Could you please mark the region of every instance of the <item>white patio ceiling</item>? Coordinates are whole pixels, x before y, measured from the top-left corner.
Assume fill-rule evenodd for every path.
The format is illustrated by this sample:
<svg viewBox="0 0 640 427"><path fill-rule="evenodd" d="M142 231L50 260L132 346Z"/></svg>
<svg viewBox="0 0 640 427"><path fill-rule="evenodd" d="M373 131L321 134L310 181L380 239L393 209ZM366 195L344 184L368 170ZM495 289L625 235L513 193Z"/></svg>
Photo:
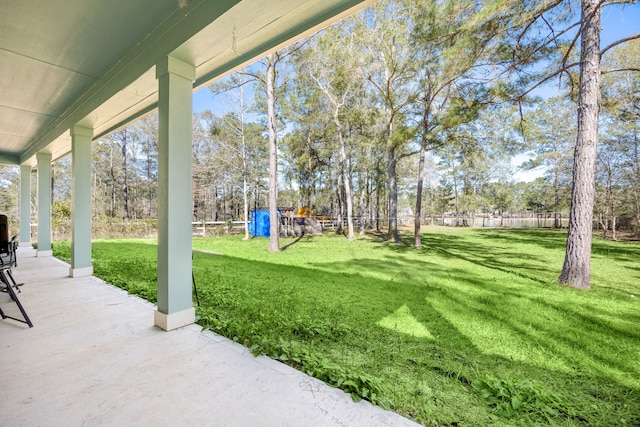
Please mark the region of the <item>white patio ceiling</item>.
<svg viewBox="0 0 640 427"><path fill-rule="evenodd" d="M76 124L94 128L94 140L156 108L159 88L155 76L155 64L168 54L196 66L194 90L279 48L319 29L375 1L371 0L112 0L104 1L82 0L0 0L0 163L34 165L36 152L50 152L55 160L69 153L71 148L69 129Z"/></svg>

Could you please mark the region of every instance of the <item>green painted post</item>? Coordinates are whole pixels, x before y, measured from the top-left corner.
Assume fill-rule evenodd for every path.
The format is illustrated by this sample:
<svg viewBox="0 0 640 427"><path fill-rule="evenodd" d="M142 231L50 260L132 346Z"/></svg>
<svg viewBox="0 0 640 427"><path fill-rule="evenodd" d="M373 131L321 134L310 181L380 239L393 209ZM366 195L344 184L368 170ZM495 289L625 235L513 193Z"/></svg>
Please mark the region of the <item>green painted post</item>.
<svg viewBox="0 0 640 427"><path fill-rule="evenodd" d="M192 158L192 86L195 76L195 67L169 56L156 65L156 74L159 84L158 120L159 126L158 143L158 301L155 316L155 324L165 330L171 330L193 323L195 319L191 289L192 259L192 182L191 162Z"/></svg>
<svg viewBox="0 0 640 427"><path fill-rule="evenodd" d="M37 164L37 187L38 210L37 257L52 256L51 235L51 163L52 157L51 153L40 152L36 154Z"/></svg>
<svg viewBox="0 0 640 427"><path fill-rule="evenodd" d="M22 247L31 247L31 170L31 166L27 165L20 165L20 214L19 245Z"/></svg>
<svg viewBox="0 0 640 427"><path fill-rule="evenodd" d="M91 236L91 209L92 205L91 194L91 145L93 134L93 129L75 125L70 131L72 142L72 232L70 277L77 277L89 276L93 274Z"/></svg>

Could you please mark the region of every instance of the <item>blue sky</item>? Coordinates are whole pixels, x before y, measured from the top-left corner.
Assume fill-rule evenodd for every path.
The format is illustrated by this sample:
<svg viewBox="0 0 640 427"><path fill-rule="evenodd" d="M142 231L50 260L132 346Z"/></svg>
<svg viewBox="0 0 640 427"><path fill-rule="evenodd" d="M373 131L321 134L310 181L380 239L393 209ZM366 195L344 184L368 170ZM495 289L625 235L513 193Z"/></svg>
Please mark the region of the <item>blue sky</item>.
<svg viewBox="0 0 640 427"><path fill-rule="evenodd" d="M618 5L610 6L604 9L602 15L602 23L601 44L603 47L614 41L640 32L640 3L636 3L631 5Z"/></svg>
<svg viewBox="0 0 640 427"><path fill-rule="evenodd" d="M636 33L640 33L640 3L636 3L631 5L615 5L607 7L603 10L602 17L602 22L601 45L604 47L612 42ZM201 112L208 109L218 115L222 115L229 110L222 97L216 97L215 100L207 86L193 93L193 112Z"/></svg>

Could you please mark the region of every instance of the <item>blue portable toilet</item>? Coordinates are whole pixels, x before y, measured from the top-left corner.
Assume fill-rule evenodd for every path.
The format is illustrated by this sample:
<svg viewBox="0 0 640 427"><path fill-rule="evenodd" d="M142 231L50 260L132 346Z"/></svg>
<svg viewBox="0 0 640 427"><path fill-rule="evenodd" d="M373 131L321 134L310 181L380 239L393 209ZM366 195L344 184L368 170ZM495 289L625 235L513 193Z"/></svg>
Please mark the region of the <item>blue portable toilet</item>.
<svg viewBox="0 0 640 427"><path fill-rule="evenodd" d="M249 227L250 234L254 237L269 237L270 235L269 210L253 210L250 222Z"/></svg>
<svg viewBox="0 0 640 427"><path fill-rule="evenodd" d="M250 234L254 237L270 237L270 218L268 210L253 210L252 212L251 219L249 224L249 228Z"/></svg>

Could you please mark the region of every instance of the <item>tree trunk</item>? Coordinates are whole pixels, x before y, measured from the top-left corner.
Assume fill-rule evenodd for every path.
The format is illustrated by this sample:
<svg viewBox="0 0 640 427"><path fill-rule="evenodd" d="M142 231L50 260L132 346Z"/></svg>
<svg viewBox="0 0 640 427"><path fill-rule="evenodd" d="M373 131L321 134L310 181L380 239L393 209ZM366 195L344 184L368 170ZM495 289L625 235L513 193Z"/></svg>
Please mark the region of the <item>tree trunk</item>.
<svg viewBox="0 0 640 427"><path fill-rule="evenodd" d="M457 179L455 171L455 166L453 169L453 185L454 195L455 209L456 221L455 226L459 226L459 205L458 190Z"/></svg>
<svg viewBox="0 0 640 427"><path fill-rule="evenodd" d="M308 184L306 190L306 206L308 207L308 211L307 216L309 216L311 208L315 206L312 203L311 199L314 183L314 176L313 167L311 161L311 155L307 161L307 169L309 177ZM308 132L307 139L309 146L311 145L311 132Z"/></svg>
<svg viewBox="0 0 640 427"><path fill-rule="evenodd" d="M152 217L152 211L151 207L154 199L150 183L153 179L151 169L152 171L151 143L146 149L146 171L147 193L147 214L146 212L147 217Z"/></svg>
<svg viewBox="0 0 640 427"><path fill-rule="evenodd" d="M269 204L270 226L270 231L269 252L279 252L279 224L277 204L278 198L277 171L277 146L276 127L275 96L274 92L275 86L275 54L271 54L267 59L266 80L267 103L268 121L269 145Z"/></svg>
<svg viewBox="0 0 640 427"><path fill-rule="evenodd" d="M348 233L347 237L350 242L355 240L353 221L353 203L351 186L346 165L347 155L344 140L342 133L342 127L338 117L338 108L336 107L334 114L334 123L336 124L340 146L339 153L339 167L342 177L344 188L344 193L347 211L347 223Z"/></svg>
<svg viewBox="0 0 640 427"><path fill-rule="evenodd" d="M636 221L634 233L634 237L638 237L640 233L640 157L639 142L636 135L634 135L634 143L633 150L634 148L633 177L633 191L635 202L635 217Z"/></svg>
<svg viewBox="0 0 640 427"><path fill-rule="evenodd" d="M559 172L556 167L554 175L554 197L555 195L554 202L554 228L559 228L562 226L559 222L558 216L559 202L560 197L559 194L560 190L559 179Z"/></svg>
<svg viewBox="0 0 640 427"><path fill-rule="evenodd" d="M573 179L570 216L566 250L563 268L558 280L561 284L585 290L590 290L590 268L594 202L595 198L595 166L598 129L600 62L600 4L598 0L582 0L582 12L583 28L581 39L580 82L578 108L578 132L574 156Z"/></svg>
<svg viewBox="0 0 640 427"><path fill-rule="evenodd" d="M55 169L53 166L51 169L50 188L50 197L51 203L53 203L55 199L54 199L55 179Z"/></svg>
<svg viewBox="0 0 640 427"><path fill-rule="evenodd" d="M611 220L612 236L612 240L617 241L616 231L616 227L617 217L614 215L613 215Z"/></svg>
<svg viewBox="0 0 640 427"><path fill-rule="evenodd" d="M360 211L360 228L359 233L362 237L365 233L367 221L366 200L366 195L368 183L368 177L365 171L365 177L362 181L366 184L362 186L360 193L359 203Z"/></svg>
<svg viewBox="0 0 640 427"><path fill-rule="evenodd" d="M244 223L245 235L244 240L248 240L250 238L249 229L249 207L248 186L247 182L246 171L243 177L243 196L244 218Z"/></svg>
<svg viewBox="0 0 640 427"><path fill-rule="evenodd" d="M601 213L597 216L599 224L603 231L603 239L606 240L608 236L608 225L607 225L604 213Z"/></svg>
<svg viewBox="0 0 640 427"><path fill-rule="evenodd" d="M122 164L123 183L122 187L123 197L123 219L129 219L129 210L128 195L129 191L128 187L127 170L127 133L126 129L123 131L121 144Z"/></svg>
<svg viewBox="0 0 640 427"><path fill-rule="evenodd" d="M610 166L608 164L607 171L607 181L606 185L605 206L605 223L607 226L607 236L609 235L608 231L611 230L612 232L612 239L615 240L614 218L615 210L614 212L613 191L613 172Z"/></svg>
<svg viewBox="0 0 640 427"><path fill-rule="evenodd" d="M110 217L113 218L115 217L116 201L116 181L114 165L113 152L113 142L111 142L110 151L110 173L111 181L110 204Z"/></svg>
<svg viewBox="0 0 640 427"><path fill-rule="evenodd" d="M213 220L218 222L219 218L219 209L218 198L219 200L218 193L218 187L214 185L213 202L213 211L214 209L213 216Z"/></svg>
<svg viewBox="0 0 640 427"><path fill-rule="evenodd" d="M418 175L416 197L416 202L414 222L414 245L416 249L421 249L421 238L420 234L421 230L421 217L422 199L424 175L425 164L426 148L427 139L423 136L421 143L419 155L419 160Z"/></svg>
<svg viewBox="0 0 640 427"><path fill-rule="evenodd" d="M396 170L397 160L395 157L395 149L390 141L387 151L387 168L389 188L389 194L388 198L389 202L388 223L388 239L393 239L394 244L400 241L398 230L397 215L397 175Z"/></svg>
<svg viewBox="0 0 640 427"><path fill-rule="evenodd" d="M381 188L380 182L379 175L380 175L379 171L376 171L376 187L375 212L375 216L376 232L380 232L380 217L381 215L380 202L381 194L380 196Z"/></svg>
<svg viewBox="0 0 640 427"><path fill-rule="evenodd" d="M222 186L222 221L226 221L227 219L227 198L226 187L224 183Z"/></svg>
<svg viewBox="0 0 640 427"><path fill-rule="evenodd" d="M343 214L343 202L342 191L343 185L342 180L343 182L343 177L342 173L338 170L338 174L336 190L336 199L337 203L336 208L336 234L343 234L343 225L344 221Z"/></svg>
<svg viewBox="0 0 640 427"><path fill-rule="evenodd" d="M247 163L247 152L245 134L244 116L242 116L242 147L243 169L243 214L245 235L244 240L248 240L250 238L249 227L249 196L248 175L249 173Z"/></svg>

